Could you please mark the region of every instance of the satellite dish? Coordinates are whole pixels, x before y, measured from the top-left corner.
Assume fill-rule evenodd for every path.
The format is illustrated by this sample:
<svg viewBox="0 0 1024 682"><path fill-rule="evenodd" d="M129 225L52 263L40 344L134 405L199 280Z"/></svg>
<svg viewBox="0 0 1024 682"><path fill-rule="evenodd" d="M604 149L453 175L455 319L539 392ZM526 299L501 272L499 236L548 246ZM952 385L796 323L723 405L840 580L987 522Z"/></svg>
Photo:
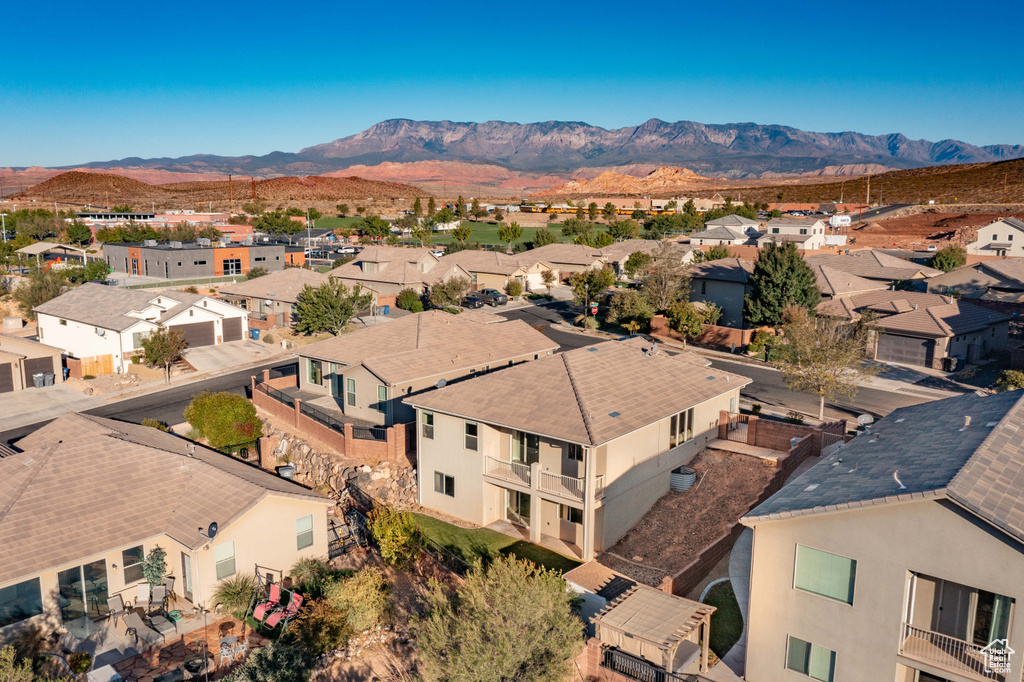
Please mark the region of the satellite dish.
<svg viewBox="0 0 1024 682"><path fill-rule="evenodd" d="M96 334L101 337L105 335L105 330L102 328L96 328L95 331Z"/></svg>
<svg viewBox="0 0 1024 682"><path fill-rule="evenodd" d="M437 381L435 385L436 388L441 388L445 387L447 382L446 379L441 378Z"/></svg>
<svg viewBox="0 0 1024 682"><path fill-rule="evenodd" d="M865 427L873 423L874 419L872 415L864 413L858 416L857 419L858 424Z"/></svg>
<svg viewBox="0 0 1024 682"><path fill-rule="evenodd" d="M207 532L207 537L212 540L217 534L219 529L217 522L212 522L209 526Z"/></svg>

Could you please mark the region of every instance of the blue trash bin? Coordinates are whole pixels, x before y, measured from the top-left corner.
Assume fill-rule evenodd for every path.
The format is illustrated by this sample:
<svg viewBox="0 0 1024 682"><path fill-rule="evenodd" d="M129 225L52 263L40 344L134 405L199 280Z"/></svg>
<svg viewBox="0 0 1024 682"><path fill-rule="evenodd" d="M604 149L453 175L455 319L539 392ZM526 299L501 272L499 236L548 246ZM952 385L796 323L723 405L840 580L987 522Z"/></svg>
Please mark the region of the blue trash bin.
<svg viewBox="0 0 1024 682"><path fill-rule="evenodd" d="M383 315L385 315L385 316L389 315L390 309L390 305L387 305L383 306Z"/></svg>
<svg viewBox="0 0 1024 682"><path fill-rule="evenodd" d="M250 338L254 340L259 340L260 336L260 330L251 328L249 330L250 334Z"/></svg>

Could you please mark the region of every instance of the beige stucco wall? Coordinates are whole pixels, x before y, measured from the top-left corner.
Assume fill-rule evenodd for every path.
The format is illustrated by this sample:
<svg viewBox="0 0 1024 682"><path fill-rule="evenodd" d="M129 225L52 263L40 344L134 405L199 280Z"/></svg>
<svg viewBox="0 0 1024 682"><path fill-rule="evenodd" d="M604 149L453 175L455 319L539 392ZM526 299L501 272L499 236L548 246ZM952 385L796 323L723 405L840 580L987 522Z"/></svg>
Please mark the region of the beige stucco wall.
<svg viewBox="0 0 1024 682"><path fill-rule="evenodd" d="M695 278L691 283L690 300L714 303L723 309L719 325L740 328L744 328L744 297L749 291L749 286L742 283Z"/></svg>
<svg viewBox="0 0 1024 682"><path fill-rule="evenodd" d="M966 249L968 254L977 255L1004 255L1008 257L1024 257L1024 233L1000 220L989 225L978 228L976 241L967 245ZM993 243L1010 244L1008 249L996 251L988 247Z"/></svg>
<svg viewBox="0 0 1024 682"><path fill-rule="evenodd" d="M746 668L748 682L790 682L804 678L785 669L786 638L788 634L836 651L835 679L845 682L876 682L896 679L899 641L907 597L909 572L918 572L1012 597L1018 609L1024 600L1024 547L963 512L957 513L934 501L919 501L757 524L754 534ZM795 552L797 543L857 560L854 600L852 606L793 588ZM1010 633L1010 647L1024 652L1024 622L1015 616ZM1022 656L1017 655L1009 679L1021 679Z"/></svg>

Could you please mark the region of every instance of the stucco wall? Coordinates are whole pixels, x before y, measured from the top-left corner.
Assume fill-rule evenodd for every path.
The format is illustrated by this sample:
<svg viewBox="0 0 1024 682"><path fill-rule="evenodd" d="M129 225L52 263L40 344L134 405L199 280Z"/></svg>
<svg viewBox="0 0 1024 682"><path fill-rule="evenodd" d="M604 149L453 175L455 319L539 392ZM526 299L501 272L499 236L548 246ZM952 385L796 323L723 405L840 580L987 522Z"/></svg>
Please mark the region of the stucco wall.
<svg viewBox="0 0 1024 682"><path fill-rule="evenodd" d="M690 300L714 303L722 308L722 315L719 321L719 325L733 327L744 327L743 317L744 297L749 291L749 287L741 283L699 279L695 278L691 283Z"/></svg>

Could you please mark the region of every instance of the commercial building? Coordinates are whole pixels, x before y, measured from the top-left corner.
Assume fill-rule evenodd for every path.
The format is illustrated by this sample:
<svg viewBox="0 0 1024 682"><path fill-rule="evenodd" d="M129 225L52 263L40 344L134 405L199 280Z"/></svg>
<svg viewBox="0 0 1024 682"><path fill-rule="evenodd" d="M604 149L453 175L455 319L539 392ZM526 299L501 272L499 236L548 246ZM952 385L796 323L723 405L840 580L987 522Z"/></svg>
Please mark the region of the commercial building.
<svg viewBox="0 0 1024 682"><path fill-rule="evenodd" d="M233 244L200 239L195 242L160 242L149 240L141 243L105 244L103 249L104 259L113 272L171 280L203 278L236 275L246 275L252 268L261 267L271 272L282 270L288 261L285 245Z"/></svg>

